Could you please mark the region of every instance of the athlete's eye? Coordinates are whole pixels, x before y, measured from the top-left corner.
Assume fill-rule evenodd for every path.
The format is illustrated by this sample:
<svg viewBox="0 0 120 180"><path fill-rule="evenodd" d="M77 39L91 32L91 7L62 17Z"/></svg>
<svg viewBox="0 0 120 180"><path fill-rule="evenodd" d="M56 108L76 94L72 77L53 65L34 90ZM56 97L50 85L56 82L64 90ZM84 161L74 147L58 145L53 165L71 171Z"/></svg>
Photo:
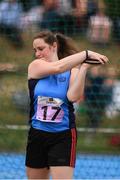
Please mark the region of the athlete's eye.
<svg viewBox="0 0 120 180"><path fill-rule="evenodd" d="M43 51L45 48L46 47L38 47L38 50Z"/></svg>

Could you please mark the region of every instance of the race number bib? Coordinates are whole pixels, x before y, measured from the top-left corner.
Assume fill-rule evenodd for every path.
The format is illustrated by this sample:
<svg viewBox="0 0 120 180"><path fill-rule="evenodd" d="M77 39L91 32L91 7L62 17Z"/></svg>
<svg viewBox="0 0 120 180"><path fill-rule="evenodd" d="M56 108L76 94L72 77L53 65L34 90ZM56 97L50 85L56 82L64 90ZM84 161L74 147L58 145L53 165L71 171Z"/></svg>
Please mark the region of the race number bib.
<svg viewBox="0 0 120 180"><path fill-rule="evenodd" d="M37 104L37 108L36 119L44 122L56 122L54 123L61 122L62 120L64 115L64 111L61 108L62 103L63 105L63 101L57 98L48 97L38 96Z"/></svg>

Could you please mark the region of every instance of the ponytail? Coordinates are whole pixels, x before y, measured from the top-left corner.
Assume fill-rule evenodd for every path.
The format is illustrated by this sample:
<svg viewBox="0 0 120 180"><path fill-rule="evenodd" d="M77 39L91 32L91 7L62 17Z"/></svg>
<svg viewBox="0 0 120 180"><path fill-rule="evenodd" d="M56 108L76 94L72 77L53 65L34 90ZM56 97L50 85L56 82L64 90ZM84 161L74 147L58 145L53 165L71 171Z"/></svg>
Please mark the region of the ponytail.
<svg viewBox="0 0 120 180"><path fill-rule="evenodd" d="M56 33L55 38L56 36L58 48L58 58L61 59L70 55L74 54L78 52L78 47L77 49L76 45L73 40L69 37L62 35L64 34Z"/></svg>

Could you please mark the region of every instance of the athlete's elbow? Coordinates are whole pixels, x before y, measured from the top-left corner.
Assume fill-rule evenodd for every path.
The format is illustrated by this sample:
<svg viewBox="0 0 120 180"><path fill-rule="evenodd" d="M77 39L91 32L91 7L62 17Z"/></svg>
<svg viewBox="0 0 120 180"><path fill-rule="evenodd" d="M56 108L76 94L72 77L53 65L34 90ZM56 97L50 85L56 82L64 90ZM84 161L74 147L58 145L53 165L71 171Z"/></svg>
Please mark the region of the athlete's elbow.
<svg viewBox="0 0 120 180"><path fill-rule="evenodd" d="M81 98L82 96L83 98L83 93L82 92L80 93L68 91L67 96L68 100L72 102L78 102Z"/></svg>
<svg viewBox="0 0 120 180"><path fill-rule="evenodd" d="M77 102L79 100L79 96L74 95L68 92L67 95L68 100L71 102Z"/></svg>

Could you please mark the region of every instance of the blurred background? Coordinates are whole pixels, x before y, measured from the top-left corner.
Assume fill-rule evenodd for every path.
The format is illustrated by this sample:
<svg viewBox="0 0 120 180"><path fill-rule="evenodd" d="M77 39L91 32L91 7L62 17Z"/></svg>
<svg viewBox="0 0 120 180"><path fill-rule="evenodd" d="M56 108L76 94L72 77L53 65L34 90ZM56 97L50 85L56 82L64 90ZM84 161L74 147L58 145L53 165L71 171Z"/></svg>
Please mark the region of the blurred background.
<svg viewBox="0 0 120 180"><path fill-rule="evenodd" d="M75 178L112 178L120 178L120 168L118 164L120 163L120 69L120 0L18 0L0 0L0 170L0 179L9 178L13 179L18 178L20 179L25 178L24 159L28 126L28 122L29 102L27 84L27 65L33 60L32 39L35 34L41 30L48 29L54 32L60 32L73 38L76 42L80 50L80 51L88 49L102 53L110 59L109 63L103 67L96 66L90 70L87 75L84 95L79 102L75 104L76 119L78 131L78 144L77 149L78 155L77 164L77 169L75 173ZM89 162L89 158L93 157L85 170L85 167L82 172L80 170L83 161ZM106 170L104 164L106 155L110 155L110 159L105 161L107 162ZM97 170L98 169L103 167L103 171L99 174ZM19 167L19 171L16 173L12 172ZM99 165L97 169L97 160ZM113 174L111 174L111 169ZM108 172L108 177L106 175Z"/></svg>

